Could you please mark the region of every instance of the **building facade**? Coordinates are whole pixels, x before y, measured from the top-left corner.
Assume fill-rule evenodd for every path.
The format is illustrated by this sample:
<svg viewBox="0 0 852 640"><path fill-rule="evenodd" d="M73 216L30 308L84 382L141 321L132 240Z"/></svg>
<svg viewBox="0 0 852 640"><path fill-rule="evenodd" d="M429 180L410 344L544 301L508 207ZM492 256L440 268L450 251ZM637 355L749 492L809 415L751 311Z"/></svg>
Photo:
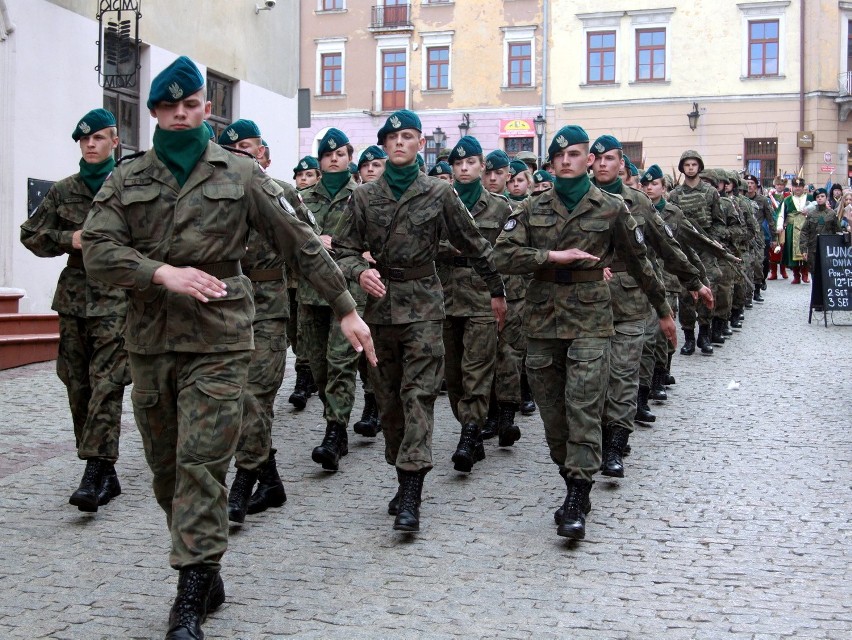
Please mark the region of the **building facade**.
<svg viewBox="0 0 852 640"><path fill-rule="evenodd" d="M155 125L145 106L151 79L179 55L189 55L207 76L208 96L214 103L213 124L220 128L239 116L256 120L272 150L271 174L285 179L298 158L297 104L299 39L299 3L295 0L279 0L273 9L256 12L255 0L221 1L115 0L0 0L0 120L7 124L6 144L0 158L0 287L22 290L27 294L19 306L23 312L48 312L58 276L66 260L36 258L19 243L19 227L29 213L28 197L32 180L51 182L77 172L80 150L70 137L79 117L91 109L103 106L114 112L119 122L122 155L150 148ZM97 16L104 5L125 8L119 21L115 12L104 15L121 29L133 27L136 13L126 8L141 3L138 33L141 43L138 77L133 86L102 87L96 67L100 62L98 41L105 40Z"/></svg>

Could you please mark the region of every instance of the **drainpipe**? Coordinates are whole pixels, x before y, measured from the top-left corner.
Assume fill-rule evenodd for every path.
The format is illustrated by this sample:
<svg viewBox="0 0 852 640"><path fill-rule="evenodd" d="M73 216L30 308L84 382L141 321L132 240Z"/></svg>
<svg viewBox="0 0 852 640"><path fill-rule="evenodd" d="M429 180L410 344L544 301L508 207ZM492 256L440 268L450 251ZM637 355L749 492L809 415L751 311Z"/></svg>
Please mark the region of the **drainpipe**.
<svg viewBox="0 0 852 640"><path fill-rule="evenodd" d="M800 0L800 65L799 72L800 78L799 103L799 130L804 132L805 126L805 31L805 0ZM805 149L800 147L799 150L799 163L800 169L803 169Z"/></svg>
<svg viewBox="0 0 852 640"><path fill-rule="evenodd" d="M549 0L543 0L543 23L542 64L542 69L541 114L547 120L548 71L549 41ZM541 140L547 141L547 125L545 122L545 133Z"/></svg>

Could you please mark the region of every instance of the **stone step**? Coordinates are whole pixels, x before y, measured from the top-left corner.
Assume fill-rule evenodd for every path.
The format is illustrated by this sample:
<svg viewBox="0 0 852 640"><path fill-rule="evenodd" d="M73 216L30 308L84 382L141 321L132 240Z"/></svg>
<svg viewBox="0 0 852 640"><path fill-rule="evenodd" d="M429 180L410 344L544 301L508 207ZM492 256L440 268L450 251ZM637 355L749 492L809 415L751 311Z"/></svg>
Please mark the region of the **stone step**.
<svg viewBox="0 0 852 640"><path fill-rule="evenodd" d="M17 313L19 309L19 300L23 297L24 293L14 293L6 291L7 292L0 292L0 313L4 314L9 313Z"/></svg>
<svg viewBox="0 0 852 640"><path fill-rule="evenodd" d="M59 333L51 333L8 335L0 335L0 370L56 359L58 353Z"/></svg>
<svg viewBox="0 0 852 640"><path fill-rule="evenodd" d="M0 313L0 336L26 335L37 334L58 334L59 330L58 315L54 313L43 314Z"/></svg>

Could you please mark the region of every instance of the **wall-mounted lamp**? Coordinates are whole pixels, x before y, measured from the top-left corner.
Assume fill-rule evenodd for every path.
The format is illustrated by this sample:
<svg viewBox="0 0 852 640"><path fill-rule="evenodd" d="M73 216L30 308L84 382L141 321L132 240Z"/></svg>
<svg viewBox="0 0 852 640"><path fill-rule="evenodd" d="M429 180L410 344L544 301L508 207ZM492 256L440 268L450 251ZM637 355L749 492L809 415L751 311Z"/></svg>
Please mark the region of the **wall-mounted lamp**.
<svg viewBox="0 0 852 640"><path fill-rule="evenodd" d="M446 135L440 127L433 130L432 135L433 141L439 153L446 138Z"/></svg>
<svg viewBox="0 0 852 640"><path fill-rule="evenodd" d="M540 167L543 163L544 152L543 149L543 138L545 130L546 118L540 113L533 121L538 144L538 163Z"/></svg>
<svg viewBox="0 0 852 640"><path fill-rule="evenodd" d="M698 121L700 117L700 114L697 102L693 102L693 110L687 114L689 126L692 131L696 129L698 125Z"/></svg>
<svg viewBox="0 0 852 640"><path fill-rule="evenodd" d="M262 5L256 5L255 10L256 16L261 11L272 10L276 5L278 0L265 0Z"/></svg>
<svg viewBox="0 0 852 640"><path fill-rule="evenodd" d="M470 118L469 113L462 113L462 122L458 126L460 134L460 137L464 137L468 132L470 128Z"/></svg>

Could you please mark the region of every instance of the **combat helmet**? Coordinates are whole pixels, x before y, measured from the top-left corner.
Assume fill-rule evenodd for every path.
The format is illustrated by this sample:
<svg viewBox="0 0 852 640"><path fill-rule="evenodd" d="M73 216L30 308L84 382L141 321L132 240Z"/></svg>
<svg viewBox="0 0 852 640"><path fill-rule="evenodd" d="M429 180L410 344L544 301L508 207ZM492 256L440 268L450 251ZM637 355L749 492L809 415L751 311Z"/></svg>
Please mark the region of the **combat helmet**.
<svg viewBox="0 0 852 640"><path fill-rule="evenodd" d="M682 153L678 166L678 170L683 174L683 165L686 159L694 159L698 161L699 165L699 172L704 171L704 164L703 159L697 151L693 150L687 150Z"/></svg>

